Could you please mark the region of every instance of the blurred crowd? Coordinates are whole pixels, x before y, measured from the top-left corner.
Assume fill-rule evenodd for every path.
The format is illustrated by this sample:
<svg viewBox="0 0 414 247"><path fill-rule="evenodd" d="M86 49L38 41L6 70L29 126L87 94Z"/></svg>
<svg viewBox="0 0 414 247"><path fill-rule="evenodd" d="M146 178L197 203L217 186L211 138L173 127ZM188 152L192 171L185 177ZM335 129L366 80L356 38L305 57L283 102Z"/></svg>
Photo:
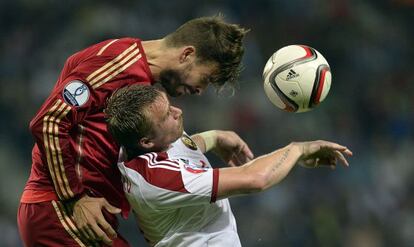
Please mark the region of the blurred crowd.
<svg viewBox="0 0 414 247"><path fill-rule="evenodd" d="M0 140L0 231L2 235L0 246L21 246L16 227L16 214L19 198L30 171L33 140L28 129L29 122L51 90L67 57L79 50L99 41L117 37L132 36L147 40L160 38L191 18L222 13L229 22L239 23L251 30L247 37L243 71L238 89L233 97L210 90L202 97L174 99L174 103L183 108L186 131L191 133L212 129L234 129L250 146L256 156L272 151L293 141L320 139L334 140L348 146L354 153L348 169L338 166L336 170L295 168L281 184L262 194L231 199L233 211L237 219L240 237L244 246L344 246L348 247L414 246L414 181L411 177L414 173L414 110L414 61L414 30L412 26L414 18L414 0L265 0L245 1L231 0L169 1L155 0L127 1L105 1L1 0L0 5L0 111L1 117ZM325 101L312 112L298 114L286 113L274 107L264 95L261 76L264 65L274 51L288 44L305 44L313 47L323 54L330 64L333 76L331 91ZM122 222L122 231L133 246L144 246L144 241L133 220ZM222 162L211 156L214 165Z"/></svg>

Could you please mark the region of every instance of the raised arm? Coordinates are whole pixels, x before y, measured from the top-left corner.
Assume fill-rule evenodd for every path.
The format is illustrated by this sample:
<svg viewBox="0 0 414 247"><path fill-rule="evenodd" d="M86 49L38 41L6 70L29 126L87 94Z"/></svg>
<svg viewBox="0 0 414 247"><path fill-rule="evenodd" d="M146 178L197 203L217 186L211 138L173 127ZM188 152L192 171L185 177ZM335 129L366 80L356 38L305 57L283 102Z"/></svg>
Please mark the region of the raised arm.
<svg viewBox="0 0 414 247"><path fill-rule="evenodd" d="M191 137L203 153L205 153L211 150L218 156L227 164L231 166L238 166L246 163L254 158L254 156L252 152L248 146L236 133L232 131L215 130L212 130L204 132L191 136Z"/></svg>

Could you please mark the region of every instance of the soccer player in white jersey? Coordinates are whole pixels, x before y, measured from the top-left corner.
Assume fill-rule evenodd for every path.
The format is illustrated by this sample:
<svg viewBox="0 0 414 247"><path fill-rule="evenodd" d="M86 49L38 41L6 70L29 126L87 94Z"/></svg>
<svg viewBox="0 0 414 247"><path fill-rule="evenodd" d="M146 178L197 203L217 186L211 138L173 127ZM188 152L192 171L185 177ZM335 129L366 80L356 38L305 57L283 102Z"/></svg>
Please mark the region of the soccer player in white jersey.
<svg viewBox="0 0 414 247"><path fill-rule="evenodd" d="M227 151L228 157L233 157L230 163L237 162L238 153L246 153L244 142L233 132L225 131L211 131L189 136L183 130L182 111L178 108L170 105L167 95L154 87L142 86L131 86L119 90L110 98L105 112L108 118L108 127L117 142L123 146L123 154L118 165L124 180L124 190L136 216L145 238L151 246L241 246L237 232L236 223L227 197L263 191L280 182L298 162L311 167L323 165L335 167L338 160L348 167L348 163L344 155L353 155L349 149L341 145L326 141L294 142L269 154L254 159L241 166L222 168L213 168L203 154L211 149L218 151Z"/></svg>

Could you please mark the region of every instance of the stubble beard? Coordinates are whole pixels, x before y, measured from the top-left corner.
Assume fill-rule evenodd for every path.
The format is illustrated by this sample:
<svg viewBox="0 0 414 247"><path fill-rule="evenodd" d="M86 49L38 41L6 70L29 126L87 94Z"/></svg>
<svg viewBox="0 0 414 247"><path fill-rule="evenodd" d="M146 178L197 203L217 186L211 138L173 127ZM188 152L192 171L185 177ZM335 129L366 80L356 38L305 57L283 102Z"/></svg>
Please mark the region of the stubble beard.
<svg viewBox="0 0 414 247"><path fill-rule="evenodd" d="M177 97L181 95L182 94L176 90L183 84L182 81L183 81L180 74L181 73L176 70L170 69L165 69L160 72L159 81L158 81L166 91L169 96L173 97Z"/></svg>

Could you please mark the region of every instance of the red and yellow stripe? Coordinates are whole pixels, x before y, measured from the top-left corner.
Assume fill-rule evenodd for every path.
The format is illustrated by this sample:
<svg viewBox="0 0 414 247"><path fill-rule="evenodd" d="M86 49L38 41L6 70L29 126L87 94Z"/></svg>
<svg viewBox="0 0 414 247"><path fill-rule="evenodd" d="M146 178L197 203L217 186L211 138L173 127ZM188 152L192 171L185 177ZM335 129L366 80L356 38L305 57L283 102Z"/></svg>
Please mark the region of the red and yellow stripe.
<svg viewBox="0 0 414 247"><path fill-rule="evenodd" d="M60 199L64 200L74 197L74 193L70 187L67 177L65 173L65 169L63 164L62 151L60 146L59 137L59 124L61 120L68 114L70 110L70 106L61 100L59 98L43 118L43 138L46 154L48 167L57 193Z"/></svg>
<svg viewBox="0 0 414 247"><path fill-rule="evenodd" d="M83 174L82 176L81 166L80 164L82 159L83 153L83 147L84 131L85 127L83 125L79 124L78 127L79 132L78 145L78 155L77 162L75 168L76 166L76 172L78 176L79 180L83 180L82 179Z"/></svg>
<svg viewBox="0 0 414 247"><path fill-rule="evenodd" d="M95 89L99 87L113 78L125 70L137 61L142 57L142 55L138 46L137 43L135 43L129 47L116 57L112 60L101 67L92 73L86 78L92 88Z"/></svg>
<svg viewBox="0 0 414 247"><path fill-rule="evenodd" d="M117 39L115 39L113 40L100 49L100 50L97 54L97 56L99 56L112 44L117 41L119 40Z"/></svg>
<svg viewBox="0 0 414 247"><path fill-rule="evenodd" d="M81 247L92 246L99 246L99 244L97 243L92 243L88 241L76 225L74 221L73 220L73 216L70 216L65 208L64 204L58 201L52 201L52 204L62 225L68 233Z"/></svg>

